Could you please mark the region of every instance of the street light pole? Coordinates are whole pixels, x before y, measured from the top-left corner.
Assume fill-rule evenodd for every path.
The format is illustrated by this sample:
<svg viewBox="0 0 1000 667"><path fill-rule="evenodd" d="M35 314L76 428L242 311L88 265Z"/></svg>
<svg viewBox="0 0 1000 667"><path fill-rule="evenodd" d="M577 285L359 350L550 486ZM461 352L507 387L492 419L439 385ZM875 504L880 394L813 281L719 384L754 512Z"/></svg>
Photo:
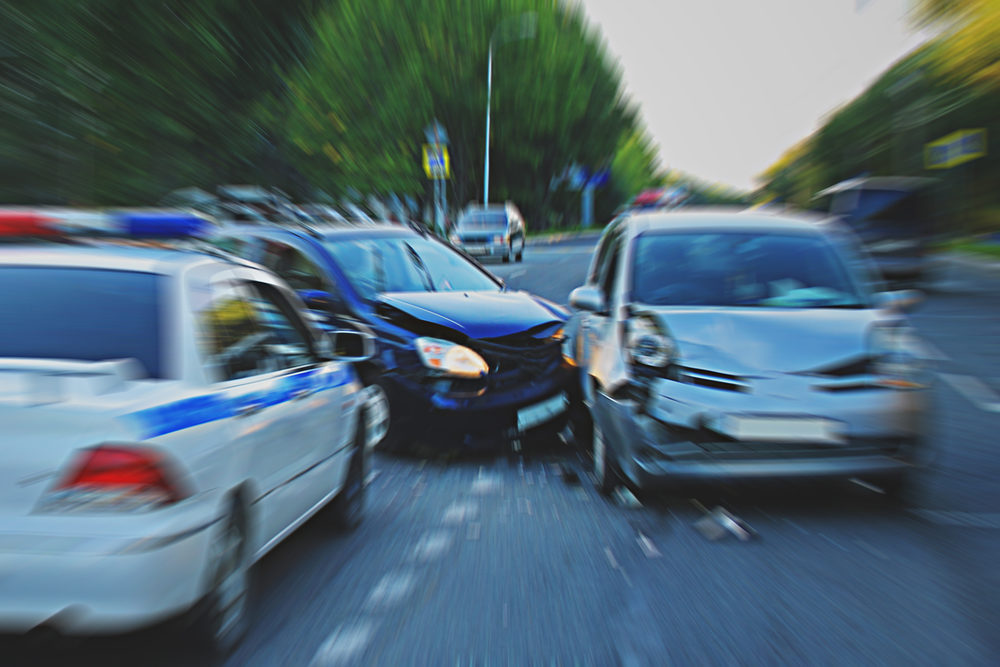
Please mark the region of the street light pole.
<svg viewBox="0 0 1000 667"><path fill-rule="evenodd" d="M487 98L485 149L484 182L483 206L484 208L488 205L489 179L490 128L492 77L493 41L494 37L491 36L488 53L487 84Z"/></svg>
<svg viewBox="0 0 1000 667"><path fill-rule="evenodd" d="M484 209L489 203L489 169L490 135L491 95L492 87L492 66L494 43L499 35L503 38L502 30L509 27L512 22L516 20L519 24L519 32L515 34L508 34L505 41L510 41L516 39L524 39L534 37L537 23L537 15L533 12L528 12L499 22L489 40L487 74L487 98L486 121L483 203Z"/></svg>

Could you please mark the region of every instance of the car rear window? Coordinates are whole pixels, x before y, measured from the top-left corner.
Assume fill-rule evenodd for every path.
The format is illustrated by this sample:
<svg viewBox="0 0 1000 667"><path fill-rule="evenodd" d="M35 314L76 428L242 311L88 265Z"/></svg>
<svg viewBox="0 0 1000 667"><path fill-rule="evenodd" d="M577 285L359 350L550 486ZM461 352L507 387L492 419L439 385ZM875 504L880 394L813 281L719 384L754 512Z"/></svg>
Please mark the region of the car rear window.
<svg viewBox="0 0 1000 667"><path fill-rule="evenodd" d="M477 212L463 215L459 220L457 224L457 229L468 230L483 230L502 229L506 227L507 221L506 213L502 212Z"/></svg>
<svg viewBox="0 0 1000 667"><path fill-rule="evenodd" d="M132 357L142 363L149 377L163 378L160 276L148 273L84 268L4 266L0 268L0 312L4 313L4 323L0 330L0 357L57 359L81 361L99 361Z"/></svg>

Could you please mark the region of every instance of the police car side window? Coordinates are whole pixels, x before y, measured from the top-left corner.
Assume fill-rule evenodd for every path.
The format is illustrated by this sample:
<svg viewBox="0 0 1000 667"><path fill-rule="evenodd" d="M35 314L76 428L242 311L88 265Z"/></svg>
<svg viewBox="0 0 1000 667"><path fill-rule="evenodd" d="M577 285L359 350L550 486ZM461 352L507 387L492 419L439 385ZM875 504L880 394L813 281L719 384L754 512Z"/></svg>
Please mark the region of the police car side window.
<svg viewBox="0 0 1000 667"><path fill-rule="evenodd" d="M253 283L248 286L251 302L261 326L269 335L269 351L280 369L293 368L317 362L312 350L311 335L306 326L293 307L285 298L276 287L263 283Z"/></svg>
<svg viewBox="0 0 1000 667"><path fill-rule="evenodd" d="M201 347L209 370L218 382L246 377L277 370L277 366L267 346L270 333L263 328L245 290L234 282L212 284L212 294L206 306L199 311L198 316L201 332Z"/></svg>

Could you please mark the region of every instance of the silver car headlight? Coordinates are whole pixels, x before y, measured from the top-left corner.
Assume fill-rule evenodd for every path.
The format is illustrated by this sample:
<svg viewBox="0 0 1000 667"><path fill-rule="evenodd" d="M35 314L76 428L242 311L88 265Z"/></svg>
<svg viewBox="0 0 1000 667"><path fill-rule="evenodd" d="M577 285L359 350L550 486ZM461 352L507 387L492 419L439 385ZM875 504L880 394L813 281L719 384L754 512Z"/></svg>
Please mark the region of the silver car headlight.
<svg viewBox="0 0 1000 667"><path fill-rule="evenodd" d="M487 363L479 354L467 347L446 340L427 337L420 337L415 340L417 352L422 363L429 369L443 375L465 378L479 378L487 374L489 370Z"/></svg>
<svg viewBox="0 0 1000 667"><path fill-rule="evenodd" d="M869 357L872 363L872 371L878 378L879 383L889 387L909 389L924 387L918 378L920 367L914 350L912 333L906 325L894 324L877 324L873 326L869 335Z"/></svg>
<svg viewBox="0 0 1000 667"><path fill-rule="evenodd" d="M641 316L629 319L626 325L625 347L628 358L632 363L653 368L665 368L675 360L677 347L672 337L661 328L656 321L650 318Z"/></svg>

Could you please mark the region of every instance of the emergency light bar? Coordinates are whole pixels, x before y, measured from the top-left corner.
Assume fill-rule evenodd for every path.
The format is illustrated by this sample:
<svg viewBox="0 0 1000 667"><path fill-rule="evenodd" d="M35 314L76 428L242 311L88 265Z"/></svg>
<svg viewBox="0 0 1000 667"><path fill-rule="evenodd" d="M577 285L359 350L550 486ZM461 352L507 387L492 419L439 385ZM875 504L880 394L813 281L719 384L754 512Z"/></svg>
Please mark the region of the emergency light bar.
<svg viewBox="0 0 1000 667"><path fill-rule="evenodd" d="M133 209L113 211L78 209L58 209L0 208L0 237L15 237L19 238L42 237L107 236L130 238L160 239L169 238L195 238L207 236L214 223L208 218L188 211L165 209Z"/></svg>

